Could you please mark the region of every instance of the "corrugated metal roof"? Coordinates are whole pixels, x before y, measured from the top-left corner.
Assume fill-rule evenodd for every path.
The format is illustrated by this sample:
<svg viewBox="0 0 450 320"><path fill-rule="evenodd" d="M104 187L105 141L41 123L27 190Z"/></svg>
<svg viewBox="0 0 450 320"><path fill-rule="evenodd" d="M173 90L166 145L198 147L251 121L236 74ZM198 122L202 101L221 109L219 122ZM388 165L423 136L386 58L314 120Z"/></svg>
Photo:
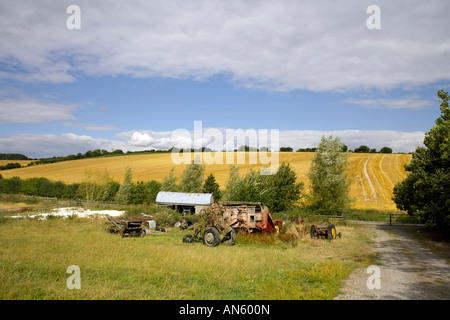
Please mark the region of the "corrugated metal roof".
<svg viewBox="0 0 450 320"><path fill-rule="evenodd" d="M209 205L213 203L213 197L212 193L191 193L169 192L162 191L158 193L156 198L156 202L162 204L168 204L189 205Z"/></svg>

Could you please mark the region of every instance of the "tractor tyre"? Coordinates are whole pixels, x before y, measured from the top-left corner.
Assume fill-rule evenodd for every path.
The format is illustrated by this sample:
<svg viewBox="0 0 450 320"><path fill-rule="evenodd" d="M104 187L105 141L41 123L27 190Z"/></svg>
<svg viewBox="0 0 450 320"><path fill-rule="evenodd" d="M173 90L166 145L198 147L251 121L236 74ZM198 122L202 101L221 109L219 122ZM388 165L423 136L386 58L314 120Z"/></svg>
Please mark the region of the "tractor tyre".
<svg viewBox="0 0 450 320"><path fill-rule="evenodd" d="M185 235L183 238L182 242L185 243L193 243L194 241L194 237L191 235Z"/></svg>
<svg viewBox="0 0 450 320"><path fill-rule="evenodd" d="M327 228L327 239L330 240L336 239L336 229L334 225L333 224L329 224Z"/></svg>
<svg viewBox="0 0 450 320"><path fill-rule="evenodd" d="M315 225L312 225L310 230L310 234L311 238L315 238L316 234L316 232Z"/></svg>
<svg viewBox="0 0 450 320"><path fill-rule="evenodd" d="M231 228L230 233L229 231L224 239L224 243L228 245L234 245L236 241L236 233L235 229Z"/></svg>
<svg viewBox="0 0 450 320"><path fill-rule="evenodd" d="M280 226L278 221L276 222L275 223L275 231L278 235L280 232Z"/></svg>
<svg viewBox="0 0 450 320"><path fill-rule="evenodd" d="M218 230L214 227L207 227L203 235L203 243L208 246L217 246L220 242L220 235Z"/></svg>

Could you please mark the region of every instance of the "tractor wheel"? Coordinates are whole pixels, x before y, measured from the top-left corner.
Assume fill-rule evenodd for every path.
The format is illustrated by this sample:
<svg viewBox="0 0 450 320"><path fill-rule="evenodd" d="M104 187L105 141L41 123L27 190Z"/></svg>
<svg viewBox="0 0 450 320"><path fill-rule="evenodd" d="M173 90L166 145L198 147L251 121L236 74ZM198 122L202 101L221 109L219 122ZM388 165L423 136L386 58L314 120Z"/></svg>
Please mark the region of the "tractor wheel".
<svg viewBox="0 0 450 320"><path fill-rule="evenodd" d="M310 230L310 234L311 238L315 238L316 234L316 232L315 225L312 225Z"/></svg>
<svg viewBox="0 0 450 320"><path fill-rule="evenodd" d="M182 242L185 243L193 243L194 241L194 237L191 235L185 235L183 238Z"/></svg>
<svg viewBox="0 0 450 320"><path fill-rule="evenodd" d="M219 244L220 240L220 236L219 232L216 228L212 227L207 227L203 235L203 243L208 246L216 246Z"/></svg>
<svg viewBox="0 0 450 320"><path fill-rule="evenodd" d="M329 240L336 239L336 229L334 225L333 224L329 224L327 228L327 239Z"/></svg>
<svg viewBox="0 0 450 320"><path fill-rule="evenodd" d="M234 245L236 241L236 233L235 229L231 228L230 232L228 233L224 239L225 240L224 243L228 245Z"/></svg>
<svg viewBox="0 0 450 320"><path fill-rule="evenodd" d="M278 235L280 233L280 229L279 222L275 222L275 231Z"/></svg>

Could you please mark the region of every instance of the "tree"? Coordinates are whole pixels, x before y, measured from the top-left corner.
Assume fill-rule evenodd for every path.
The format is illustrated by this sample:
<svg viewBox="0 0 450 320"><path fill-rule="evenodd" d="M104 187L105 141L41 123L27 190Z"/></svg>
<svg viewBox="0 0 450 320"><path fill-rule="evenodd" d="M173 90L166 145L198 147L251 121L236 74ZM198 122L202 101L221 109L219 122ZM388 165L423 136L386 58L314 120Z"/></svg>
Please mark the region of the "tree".
<svg viewBox="0 0 450 320"><path fill-rule="evenodd" d="M203 192L208 193L212 193L215 200L219 200L221 199L220 188L219 184L217 183L215 178L213 174L211 173L205 180L203 186Z"/></svg>
<svg viewBox="0 0 450 320"><path fill-rule="evenodd" d="M354 149L354 152L357 153L368 153L370 152L370 148L364 145L363 145L359 146L360 147Z"/></svg>
<svg viewBox="0 0 450 320"><path fill-rule="evenodd" d="M178 187L177 182L178 178L175 176L174 171L174 167L173 167L170 172L168 176L164 177L160 190L162 191L175 192L179 191L179 185Z"/></svg>
<svg viewBox="0 0 450 320"><path fill-rule="evenodd" d="M333 140L332 136L326 137L322 136L321 141L317 149L316 154L312 161L311 167L308 175L311 180L311 193L309 197L312 206L320 211L329 212L339 212L348 207L351 201L349 196L350 180L347 175L347 171L349 166L348 153L341 153L343 145L338 136Z"/></svg>
<svg viewBox="0 0 450 320"><path fill-rule="evenodd" d="M151 180L146 183L146 188L148 193L148 197L149 197L147 200L148 203L155 203L157 195L161 189L162 184L161 183L154 180Z"/></svg>
<svg viewBox="0 0 450 320"><path fill-rule="evenodd" d="M233 165L231 165L229 178L227 182L226 189L224 196L224 200L235 201L263 202L273 212L278 212L287 210L300 200L303 187L303 183L298 183L295 171L288 162L283 162L278 169L277 173L270 175L262 175L261 172L251 169L248 173L243 176L239 176L239 169Z"/></svg>
<svg viewBox="0 0 450 320"><path fill-rule="evenodd" d="M149 198L149 192L145 185L143 181L139 181L135 184L132 184L131 190L128 197L128 203L133 204L141 204L147 202Z"/></svg>
<svg viewBox="0 0 450 320"><path fill-rule="evenodd" d="M125 171L123 183L120 185L119 189L116 194L115 199L119 204L130 204L131 202L131 198L133 190L132 175L132 169L128 166Z"/></svg>
<svg viewBox="0 0 450 320"><path fill-rule="evenodd" d="M180 191L190 193L198 193L202 192L205 168L205 165L196 163L193 160L185 169L182 175L180 183Z"/></svg>
<svg viewBox="0 0 450 320"><path fill-rule="evenodd" d="M223 197L225 200L232 201L238 201L241 193L242 185L242 180L239 174L239 168L234 165L230 165L229 177L226 184L226 189Z"/></svg>
<svg viewBox="0 0 450 320"><path fill-rule="evenodd" d="M277 171L274 175L267 176L267 192L263 194L263 201L270 209L272 211L276 212L285 211L291 208L301 199L301 195L304 185L302 182L296 182L297 179L295 171L288 162L282 162Z"/></svg>
<svg viewBox="0 0 450 320"><path fill-rule="evenodd" d="M387 154L390 153L388 154L392 153L392 149L388 147L384 146L386 147L384 147L380 149L380 153L385 153Z"/></svg>
<svg viewBox="0 0 450 320"><path fill-rule="evenodd" d="M113 197L118 188L117 183L110 177L109 172L105 169L104 171L87 169L85 173L83 181L80 186L80 195L88 201L100 201L102 200L107 201L112 200Z"/></svg>
<svg viewBox="0 0 450 320"><path fill-rule="evenodd" d="M442 114L435 122L436 124L426 133L423 143L425 147L417 147L413 155L411 163L405 165L405 169L409 172L408 177L394 187L394 195L393 199L398 209L407 211L409 215L416 215L420 217L422 221L441 230L448 236L450 229L450 199L449 195L450 185L450 110L448 101L450 97L447 92L440 90L437 94L441 101L440 109Z"/></svg>

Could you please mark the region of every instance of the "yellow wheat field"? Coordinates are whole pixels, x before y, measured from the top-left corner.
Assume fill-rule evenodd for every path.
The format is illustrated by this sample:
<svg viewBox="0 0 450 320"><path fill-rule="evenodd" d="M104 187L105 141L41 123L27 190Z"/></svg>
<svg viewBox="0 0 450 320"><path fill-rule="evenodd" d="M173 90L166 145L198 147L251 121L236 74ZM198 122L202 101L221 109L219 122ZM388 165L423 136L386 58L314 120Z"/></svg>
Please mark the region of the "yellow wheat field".
<svg viewBox="0 0 450 320"><path fill-rule="evenodd" d="M173 168L176 176L181 177L186 164L174 165L170 153L163 154L154 154L132 155L76 160L9 170L0 172L4 178L18 176L24 179L32 177L45 177L51 180L59 180L67 183L82 182L86 171L107 170L112 178L121 182L127 166L132 167L133 181L145 181L152 180L161 181ZM350 164L349 174L352 179L350 195L355 199L354 207L364 209L369 208L385 210L395 210L395 205L391 199L394 186L408 175L404 169L404 164L411 162L411 155L399 154L354 154L349 154ZM280 152L278 161L287 161L295 168L298 180L305 183L305 190L308 190L309 180L307 176L314 153ZM206 175L213 173L221 187L224 188L229 173L230 165L226 163L226 153L214 154L219 160L221 156L224 164L213 163L206 166ZM235 152L235 162L242 174L247 172L252 168L256 169L262 166L258 161L254 164L250 163L249 153L246 153L245 164L238 164Z"/></svg>

